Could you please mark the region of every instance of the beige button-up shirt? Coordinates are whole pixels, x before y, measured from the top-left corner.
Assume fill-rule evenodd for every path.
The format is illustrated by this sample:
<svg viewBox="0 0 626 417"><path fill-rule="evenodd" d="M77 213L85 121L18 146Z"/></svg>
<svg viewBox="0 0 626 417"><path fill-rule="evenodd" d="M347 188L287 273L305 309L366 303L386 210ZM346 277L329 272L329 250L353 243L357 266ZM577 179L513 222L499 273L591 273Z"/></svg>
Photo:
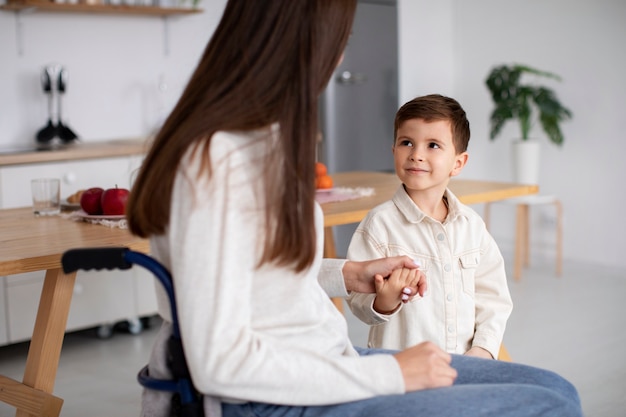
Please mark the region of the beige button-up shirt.
<svg viewBox="0 0 626 417"><path fill-rule="evenodd" d="M358 226L348 249L348 259L357 261L396 255L408 255L419 263L427 278L428 290L423 298L416 297L390 315L379 314L373 308L374 294L350 294L347 300L352 312L363 321L371 326L368 343L370 347L402 349L424 341L432 341L448 352L462 354L474 346L484 348L497 358L508 318L512 310L512 301L508 289L503 258L493 238L488 232L482 219L475 211L461 203L450 190L445 191L450 213L443 223L426 216L410 198L401 185L393 199L374 208Z"/></svg>

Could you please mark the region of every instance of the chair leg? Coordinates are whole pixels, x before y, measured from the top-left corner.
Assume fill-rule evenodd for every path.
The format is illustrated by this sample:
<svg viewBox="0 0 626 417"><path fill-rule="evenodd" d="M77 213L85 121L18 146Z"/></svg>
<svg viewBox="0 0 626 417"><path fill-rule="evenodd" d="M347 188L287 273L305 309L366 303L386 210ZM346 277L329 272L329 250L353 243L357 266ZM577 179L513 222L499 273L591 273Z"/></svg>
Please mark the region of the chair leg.
<svg viewBox="0 0 626 417"><path fill-rule="evenodd" d="M530 205L524 205L524 256L523 263L524 267L529 267L530 263Z"/></svg>
<svg viewBox="0 0 626 417"><path fill-rule="evenodd" d="M562 273L562 266L563 262L562 257L563 253L562 249L563 243L563 223L562 219L563 213L563 209L560 200L556 200L555 203L557 213L557 222L556 253L556 275L561 277Z"/></svg>
<svg viewBox="0 0 626 417"><path fill-rule="evenodd" d="M521 280L522 271L522 267L526 254L524 253L528 252L527 232L528 224L528 206L524 204L518 204L516 211L516 223L514 265L514 280Z"/></svg>
<svg viewBox="0 0 626 417"><path fill-rule="evenodd" d="M498 359L503 361L512 362L512 359L508 351L504 345L505 344L501 344L497 360Z"/></svg>
<svg viewBox="0 0 626 417"><path fill-rule="evenodd" d="M530 265L530 204L517 204L516 209L515 244L514 253L514 267L513 276L516 281L521 279L523 268ZM563 265L563 208L560 200L554 200L554 204L556 209L556 275L561 277ZM489 226L488 222L490 215L490 205L486 203L484 214L485 225Z"/></svg>

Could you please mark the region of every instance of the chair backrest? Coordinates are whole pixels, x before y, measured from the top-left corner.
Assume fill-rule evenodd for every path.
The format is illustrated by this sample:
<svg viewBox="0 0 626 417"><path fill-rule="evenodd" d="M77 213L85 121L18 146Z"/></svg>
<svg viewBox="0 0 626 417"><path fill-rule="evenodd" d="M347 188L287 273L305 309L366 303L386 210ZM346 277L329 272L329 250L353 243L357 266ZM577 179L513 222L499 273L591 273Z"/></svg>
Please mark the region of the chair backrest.
<svg viewBox="0 0 626 417"><path fill-rule="evenodd" d="M144 366L138 373L138 382L147 389L171 392L179 395L174 397L176 411L175 415L183 417L204 417L201 396L193 385L185 358L181 340L173 282L170 272L160 262L148 255L131 250L125 247L104 247L102 248L87 248L73 249L64 253L61 260L62 266L65 273L75 272L79 270L104 269L112 270L117 269L124 270L129 269L134 265L138 265L150 271L160 283L166 291L170 306L172 321L172 333L167 344L167 350L168 366L174 378L167 380L150 377L148 365Z"/></svg>

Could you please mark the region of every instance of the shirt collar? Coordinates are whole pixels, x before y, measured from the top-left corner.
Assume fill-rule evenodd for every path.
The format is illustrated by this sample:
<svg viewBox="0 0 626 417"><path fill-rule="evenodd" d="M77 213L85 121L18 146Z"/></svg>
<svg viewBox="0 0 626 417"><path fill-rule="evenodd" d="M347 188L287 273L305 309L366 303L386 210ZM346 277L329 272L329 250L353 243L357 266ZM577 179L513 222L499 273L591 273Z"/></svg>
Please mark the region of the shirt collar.
<svg viewBox="0 0 626 417"><path fill-rule="evenodd" d="M425 218L429 218L417 205L409 196L405 189L403 184L401 184L392 199L393 202L409 223L417 223L422 222ZM460 216L468 217L463 212L462 205L456 196L447 188L444 195L448 202L448 214L444 223L455 221Z"/></svg>

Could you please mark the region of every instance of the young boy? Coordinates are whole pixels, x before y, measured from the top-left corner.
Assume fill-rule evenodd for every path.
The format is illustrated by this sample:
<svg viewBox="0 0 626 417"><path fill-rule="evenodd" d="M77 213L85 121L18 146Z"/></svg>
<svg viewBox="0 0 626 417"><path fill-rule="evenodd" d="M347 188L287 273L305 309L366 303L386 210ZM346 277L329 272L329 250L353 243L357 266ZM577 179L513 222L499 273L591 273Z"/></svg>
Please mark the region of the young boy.
<svg viewBox="0 0 626 417"><path fill-rule="evenodd" d="M402 183L392 200L375 207L359 225L349 246L347 259L359 261L387 256L409 255L419 263L427 279L427 290L422 297L416 296L406 304L402 302L403 283L392 282L400 276L392 275L384 285L377 285L377 294L350 294L348 305L356 316L371 326L368 345L379 348L402 349L424 341L432 341L448 352L488 358L497 358L507 320L512 310L512 303L507 285L503 258L492 236L487 232L484 222L476 212L461 203L447 187L451 178L461 172L468 159L467 146L471 134L465 112L456 100L438 94L414 98L399 109L395 117L393 153L396 173Z"/></svg>

